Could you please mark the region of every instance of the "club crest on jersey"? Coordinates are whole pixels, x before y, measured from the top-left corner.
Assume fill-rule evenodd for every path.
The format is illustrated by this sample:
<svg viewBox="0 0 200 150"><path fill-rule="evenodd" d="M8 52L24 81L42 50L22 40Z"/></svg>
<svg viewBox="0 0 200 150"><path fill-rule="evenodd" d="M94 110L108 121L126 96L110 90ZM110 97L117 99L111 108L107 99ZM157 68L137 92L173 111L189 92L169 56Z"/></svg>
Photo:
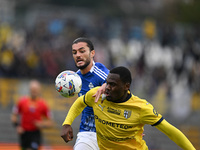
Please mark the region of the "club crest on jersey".
<svg viewBox="0 0 200 150"><path fill-rule="evenodd" d="M126 119L130 118L131 114L131 110L124 110L124 116Z"/></svg>
<svg viewBox="0 0 200 150"><path fill-rule="evenodd" d="M90 90L91 89L95 87L94 86L91 81L88 86Z"/></svg>

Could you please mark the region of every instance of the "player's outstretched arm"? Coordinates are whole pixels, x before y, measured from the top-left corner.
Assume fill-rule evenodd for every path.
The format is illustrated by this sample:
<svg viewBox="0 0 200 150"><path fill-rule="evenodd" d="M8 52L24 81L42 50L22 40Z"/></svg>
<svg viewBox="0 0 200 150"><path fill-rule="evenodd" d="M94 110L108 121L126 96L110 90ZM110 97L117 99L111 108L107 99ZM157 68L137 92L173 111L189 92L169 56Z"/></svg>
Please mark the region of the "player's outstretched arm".
<svg viewBox="0 0 200 150"><path fill-rule="evenodd" d="M63 123L62 127L61 136L65 142L71 141L73 138L73 131L71 125L76 117L79 115L80 115L80 114L87 105L83 102L83 100L84 96L82 96L78 98L77 99L73 104L70 109Z"/></svg>
<svg viewBox="0 0 200 150"><path fill-rule="evenodd" d="M163 120L160 124L155 127L164 133L173 141L179 146L185 150L196 150L192 144L182 132L178 129L169 123L165 120Z"/></svg>
<svg viewBox="0 0 200 150"><path fill-rule="evenodd" d="M93 96L94 98L95 96L95 103L98 102L99 99L102 94L102 104L104 99L105 99L105 96L103 94L105 91L106 83L104 83L97 91Z"/></svg>

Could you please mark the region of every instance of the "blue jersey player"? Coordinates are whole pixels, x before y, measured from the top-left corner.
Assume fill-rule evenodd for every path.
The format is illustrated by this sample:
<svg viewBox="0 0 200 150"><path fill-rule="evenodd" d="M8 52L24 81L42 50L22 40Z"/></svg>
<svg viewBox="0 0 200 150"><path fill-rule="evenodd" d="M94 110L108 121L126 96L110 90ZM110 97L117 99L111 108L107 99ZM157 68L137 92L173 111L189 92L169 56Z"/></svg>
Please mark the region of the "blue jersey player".
<svg viewBox="0 0 200 150"><path fill-rule="evenodd" d="M82 37L80 37L73 42L72 47L72 52L76 67L80 70L77 71L82 80L82 88L79 94L79 96L83 95L88 91L94 87L103 85L106 81L107 76L109 72L109 70L102 64L94 61L95 52L93 44L89 39ZM74 146L74 150L99 150L96 137L96 131L94 119L93 109L91 107L87 107L83 110L82 114L79 133L77 134L77 138L76 142ZM102 92L104 88L104 86L98 91ZM66 126L63 126L63 130L65 130Z"/></svg>

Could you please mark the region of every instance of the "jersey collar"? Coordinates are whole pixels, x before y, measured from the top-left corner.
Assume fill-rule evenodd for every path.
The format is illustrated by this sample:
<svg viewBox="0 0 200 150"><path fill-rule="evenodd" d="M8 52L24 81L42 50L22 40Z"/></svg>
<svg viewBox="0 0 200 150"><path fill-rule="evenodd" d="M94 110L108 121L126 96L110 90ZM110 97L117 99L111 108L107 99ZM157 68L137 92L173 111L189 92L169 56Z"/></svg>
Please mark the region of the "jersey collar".
<svg viewBox="0 0 200 150"><path fill-rule="evenodd" d="M93 73L92 72L94 71L95 63L93 60L93 64L89 72ZM77 72L81 72L79 68ZM86 74L87 74L87 73L86 72Z"/></svg>

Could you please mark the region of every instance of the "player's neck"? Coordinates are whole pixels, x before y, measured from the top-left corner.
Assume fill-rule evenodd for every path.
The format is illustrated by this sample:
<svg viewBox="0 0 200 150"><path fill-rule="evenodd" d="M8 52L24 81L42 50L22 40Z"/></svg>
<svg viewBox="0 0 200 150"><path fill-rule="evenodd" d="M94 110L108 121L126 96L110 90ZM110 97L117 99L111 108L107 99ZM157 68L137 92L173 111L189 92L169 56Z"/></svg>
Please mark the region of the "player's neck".
<svg viewBox="0 0 200 150"><path fill-rule="evenodd" d="M125 102L130 99L131 95L130 92L126 92L119 100L113 102L117 103L121 103Z"/></svg>
<svg viewBox="0 0 200 150"><path fill-rule="evenodd" d="M84 69L80 69L81 73L81 74L85 74L89 72L91 69L93 65L93 61L91 61L89 65L85 68Z"/></svg>

